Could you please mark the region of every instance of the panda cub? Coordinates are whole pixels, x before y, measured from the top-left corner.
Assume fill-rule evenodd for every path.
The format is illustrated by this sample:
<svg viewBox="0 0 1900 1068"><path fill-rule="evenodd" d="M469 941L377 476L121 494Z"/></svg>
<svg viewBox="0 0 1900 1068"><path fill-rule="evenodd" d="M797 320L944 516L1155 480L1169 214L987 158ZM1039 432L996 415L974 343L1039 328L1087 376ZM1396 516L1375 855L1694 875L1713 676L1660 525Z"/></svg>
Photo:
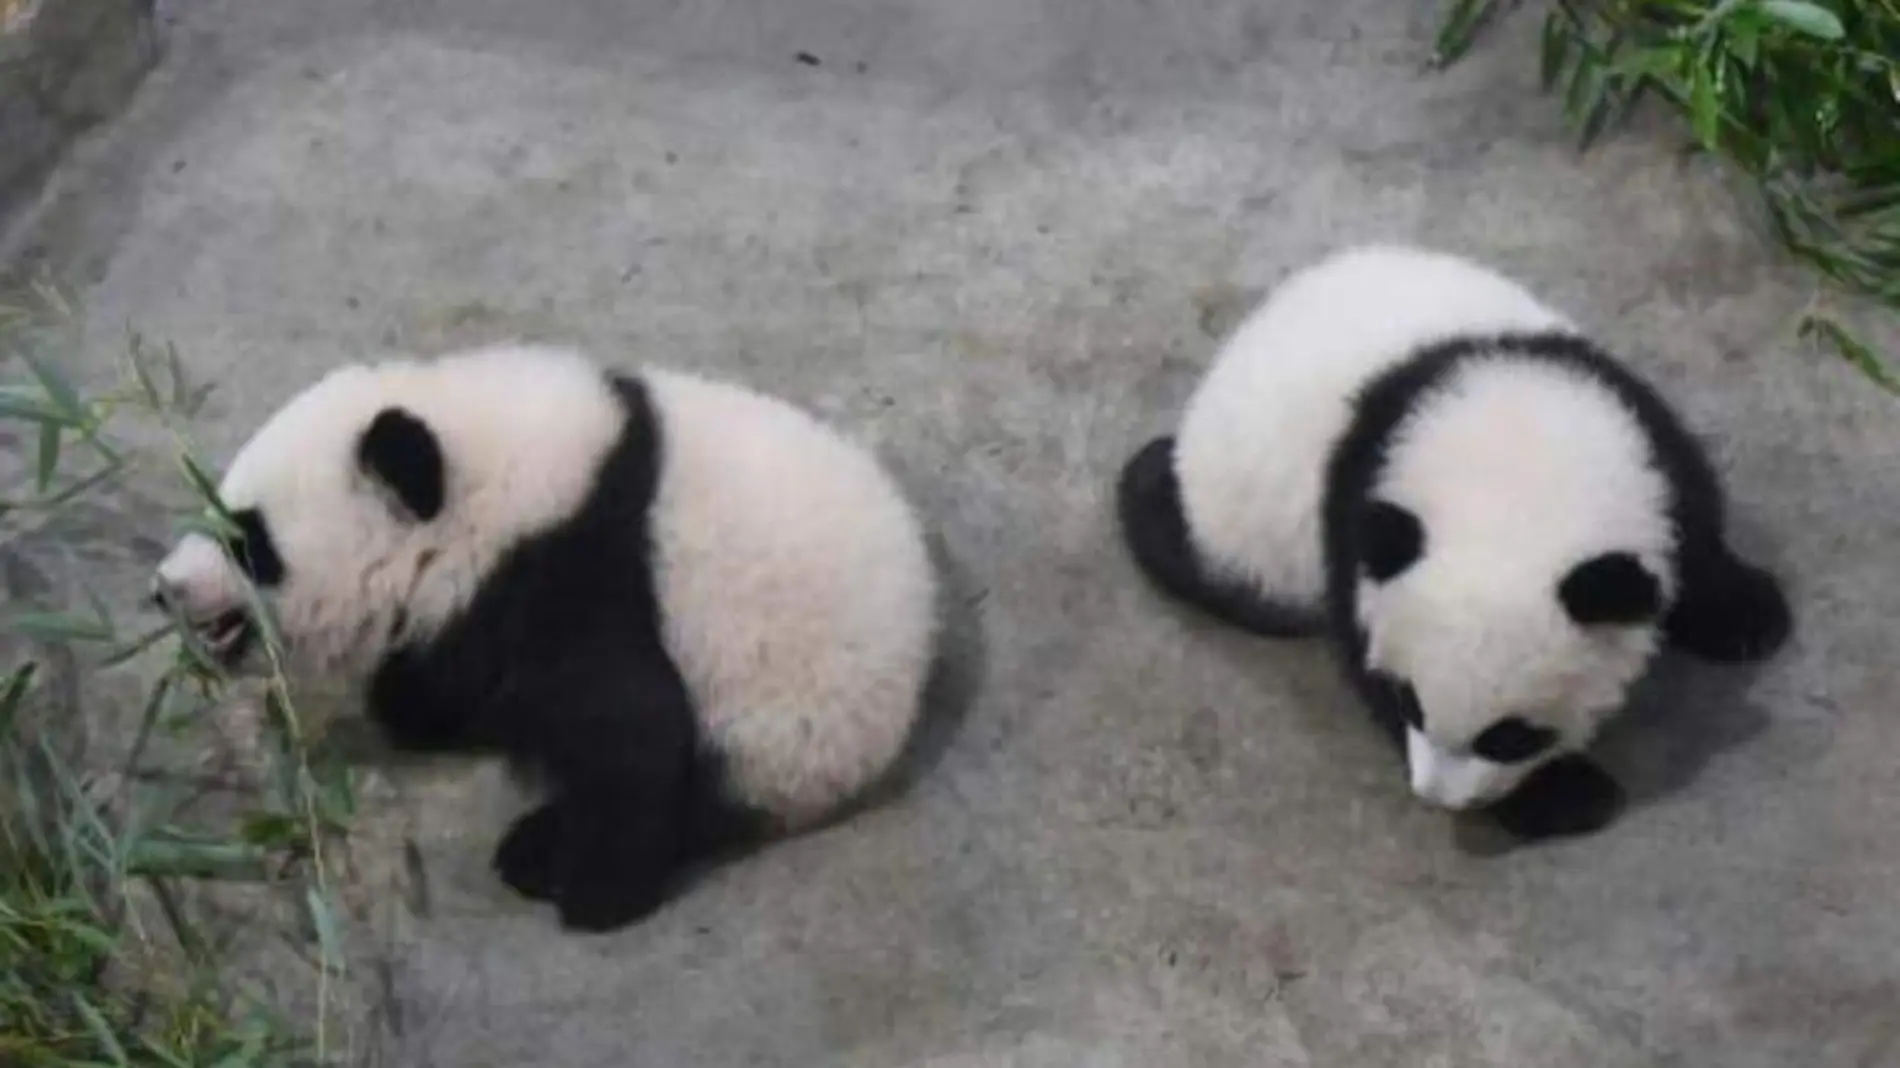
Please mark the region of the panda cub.
<svg viewBox="0 0 1900 1068"><path fill-rule="evenodd" d="M804 412L741 387L659 369L614 374L571 351L541 347L491 347L428 360L349 366L330 373L274 413L236 455L219 491L242 536L187 535L158 567L155 597L233 669L259 659L247 585L268 605L294 673L360 680L369 716L401 750L499 753L549 784L550 798L507 830L494 856L499 875L520 894L554 903L567 929L605 931L645 918L671 894L683 869L738 845L807 827L835 813L892 769L916 724L937 634L935 575L919 521L879 462Z"/></svg>
<svg viewBox="0 0 1900 1068"><path fill-rule="evenodd" d="M1702 448L1660 397L1562 314L1492 270L1449 253L1374 244L1345 249L1293 274L1236 329L1191 397L1175 434L1150 442L1124 465L1116 495L1123 538L1139 567L1160 590L1225 622L1270 637L1329 634L1356 691L1405 754L1413 793L1446 809L1485 809L1522 838L1588 833L1608 824L1623 804L1623 790L1581 753L1664 644L1719 662L1766 658L1791 632L1791 614L1777 579L1736 555L1726 540L1723 493Z"/></svg>

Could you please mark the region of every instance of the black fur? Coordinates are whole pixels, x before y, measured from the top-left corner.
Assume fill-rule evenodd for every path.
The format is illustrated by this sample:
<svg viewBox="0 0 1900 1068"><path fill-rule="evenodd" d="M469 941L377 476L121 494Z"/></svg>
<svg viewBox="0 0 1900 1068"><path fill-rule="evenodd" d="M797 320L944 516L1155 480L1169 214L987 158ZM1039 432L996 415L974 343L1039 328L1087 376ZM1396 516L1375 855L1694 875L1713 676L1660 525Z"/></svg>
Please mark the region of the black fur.
<svg viewBox="0 0 1900 1068"><path fill-rule="evenodd" d="M1379 670L1367 670L1366 684L1379 690L1379 699L1370 703L1377 722L1393 741L1403 746L1406 727L1422 730L1424 719L1422 705L1413 686L1404 680Z"/></svg>
<svg viewBox="0 0 1900 1068"><path fill-rule="evenodd" d="M1174 438L1162 436L1145 445L1125 464L1117 486L1118 516L1123 539L1139 568L1161 591L1220 620L1257 635L1286 638L1309 636L1323 632L1325 622L1319 612L1271 601L1244 584L1212 577L1205 572L1186 529L1173 462Z"/></svg>
<svg viewBox="0 0 1900 1068"><path fill-rule="evenodd" d="M1400 422L1462 362L1499 351L1521 359L1545 360L1582 371L1607 386L1642 426L1670 490L1669 516L1678 538L1676 562L1682 589L1662 625L1668 640L1686 651L1717 660L1757 659L1775 650L1791 631L1791 613L1775 578L1736 557L1726 542L1724 497L1704 450L1655 390L1585 338L1553 332L1461 337L1429 346L1372 380L1357 396L1354 418L1329 458L1322 522L1326 563L1328 613L1334 640L1350 680L1390 736L1403 740L1390 726L1405 720L1393 686L1365 668L1366 636L1357 619L1357 585L1369 551L1362 517ZM1528 837L1586 832L1604 826L1621 806L1621 790L1583 756L1565 756L1538 770L1512 795L1492 807L1495 817L1509 829Z"/></svg>
<svg viewBox="0 0 1900 1068"><path fill-rule="evenodd" d="M413 517L425 522L436 517L442 509L446 492L446 469L439 443L430 428L414 415L400 408L391 407L381 411L359 437L356 450L359 465L390 490Z"/></svg>
<svg viewBox="0 0 1900 1068"><path fill-rule="evenodd" d="M1529 760L1549 749L1561 737L1557 731L1548 727L1531 723L1518 716L1508 716L1493 723L1472 740L1470 748L1473 755L1497 764L1511 764Z"/></svg>
<svg viewBox="0 0 1900 1068"><path fill-rule="evenodd" d="M1389 502L1373 500L1362 509L1360 539L1366 573L1376 582L1386 583L1402 573L1421 557L1424 547L1425 530L1415 513Z"/></svg>
<svg viewBox="0 0 1900 1068"><path fill-rule="evenodd" d="M1628 804L1625 789L1594 762L1579 754L1563 754L1534 770L1517 789L1489 809L1490 815L1503 829L1522 840L1531 841L1590 834L1609 826Z"/></svg>
<svg viewBox="0 0 1900 1068"><path fill-rule="evenodd" d="M276 587L282 583L286 575L286 568L278 552L268 524L256 508L246 508L231 514L238 529L227 547L237 565L255 585L267 588Z"/></svg>
<svg viewBox="0 0 1900 1068"><path fill-rule="evenodd" d="M633 379L613 383L627 416L623 433L600 462L591 494L566 522L520 543L497 564L465 611L430 641L396 651L375 671L369 711L396 746L413 751L496 752L551 783L551 799L510 828L495 853L495 865L504 881L528 897L554 901L564 927L605 931L642 919L663 903L687 868L765 833L768 820L726 796L722 764L704 740L686 688L661 643L659 611L651 578L648 515L655 494L663 445L646 390Z"/></svg>
<svg viewBox="0 0 1900 1068"><path fill-rule="evenodd" d="M1558 585L1558 596L1568 615L1580 626L1611 624L1635 624L1653 619L1662 607L1662 593L1656 577L1631 553L1618 551L1599 555L1573 568Z"/></svg>

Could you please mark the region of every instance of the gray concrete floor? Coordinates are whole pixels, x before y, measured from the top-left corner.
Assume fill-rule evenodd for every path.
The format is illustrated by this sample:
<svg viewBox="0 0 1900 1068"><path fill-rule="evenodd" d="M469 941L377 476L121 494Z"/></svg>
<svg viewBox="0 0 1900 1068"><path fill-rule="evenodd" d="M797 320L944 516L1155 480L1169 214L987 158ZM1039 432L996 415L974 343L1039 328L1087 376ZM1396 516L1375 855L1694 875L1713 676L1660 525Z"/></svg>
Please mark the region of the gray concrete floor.
<svg viewBox="0 0 1900 1068"><path fill-rule="evenodd" d="M399 810L423 834L434 908L394 933L406 1065L1279 1066L1882 1066L1900 1063L1900 687L1891 622L1899 613L1900 425L1893 402L1793 336L1809 283L1766 250L1739 202L1654 121L1579 159L1535 79L1535 18L1520 17L1465 66L1422 74L1434 5L1383 0L462 0L201 0L171 26L170 55L116 131L79 154L12 247L78 282L101 369L131 323L223 383L204 441L220 459L267 407L339 360L514 335L578 341L617 361L656 360L733 375L811 406L876 442L903 472L958 567L973 701L938 765L903 801L729 869L643 928L607 939L563 939L544 912L511 903L484 870L494 827L468 821L462 772L416 788ZM1589 841L1497 854L1414 802L1317 647L1269 645L1215 630L1162 605L1126 564L1109 524L1108 486L1127 452L1164 427L1233 313L1294 265L1348 240L1397 237L1478 253L1518 273L1594 324L1668 389L1709 437L1733 485L1746 542L1787 571L1805 629L1794 647L1759 673L1672 665L1605 750L1643 795L1623 824Z"/></svg>

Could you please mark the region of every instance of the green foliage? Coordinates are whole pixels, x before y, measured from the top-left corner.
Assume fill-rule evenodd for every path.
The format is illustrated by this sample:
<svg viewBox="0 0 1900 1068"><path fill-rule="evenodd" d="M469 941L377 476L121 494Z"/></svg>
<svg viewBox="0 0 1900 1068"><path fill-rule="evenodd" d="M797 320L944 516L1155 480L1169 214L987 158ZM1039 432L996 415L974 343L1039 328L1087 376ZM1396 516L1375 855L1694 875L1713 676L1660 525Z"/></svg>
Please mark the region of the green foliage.
<svg viewBox="0 0 1900 1068"><path fill-rule="evenodd" d="M1544 23L1540 66L1546 91L1560 92L1566 114L1586 147L1645 99L1659 99L1682 115L1698 146L1727 160L1752 179L1777 237L1787 248L1846 290L1900 311L1900 0L1555 0ZM1435 57L1442 66L1464 55L1507 0L1453 0L1440 28ZM1803 335L1824 340L1883 386L1900 394L1900 377L1833 320L1813 312L1803 324Z"/></svg>
<svg viewBox="0 0 1900 1068"><path fill-rule="evenodd" d="M339 1053L328 1040L329 989L343 967L340 927L327 879L325 846L350 815L349 780L313 769L280 675L264 683L269 776L257 808L231 826L195 827L166 767L150 757L154 737L164 735L190 750L193 733L214 730L211 712L232 686L182 629L165 624L128 637L101 598L87 591L84 608L0 607L0 625L39 655L0 665L0 1064L22 1068L75 1068L108 1065L233 1068L328 1063ZM210 390L189 385L176 353L133 338L124 388L92 397L66 379L47 350L65 311L54 294L41 290L31 304L0 302L0 429L37 445L14 493L0 501L0 558L43 531L74 503L114 491L137 470L137 451L114 440L108 425L129 411L157 420L179 442L173 458L211 526L224 514L210 480L189 453L174 421L194 415ZM316 1020L288 1021L243 984L218 949L222 942L180 893L187 882L246 885L281 894L302 909L314 940L297 931L278 932L315 956ZM125 761L115 769L79 768L58 745L57 717L38 716L51 654L96 673L131 664L172 636L185 638L151 684ZM273 632L263 633L274 657Z"/></svg>

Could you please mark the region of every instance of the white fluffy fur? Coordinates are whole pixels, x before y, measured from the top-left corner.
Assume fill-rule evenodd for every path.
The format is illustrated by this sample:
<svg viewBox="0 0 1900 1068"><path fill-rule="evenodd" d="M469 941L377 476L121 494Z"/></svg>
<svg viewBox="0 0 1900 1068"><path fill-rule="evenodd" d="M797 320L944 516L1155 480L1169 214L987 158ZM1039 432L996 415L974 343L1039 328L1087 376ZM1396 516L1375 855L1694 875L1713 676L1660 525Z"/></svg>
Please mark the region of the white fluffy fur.
<svg viewBox="0 0 1900 1068"><path fill-rule="evenodd" d="M433 360L350 365L332 371L273 413L237 453L219 487L221 500L232 511L256 507L266 516L278 551L288 565L288 580L268 598L296 670L306 675L366 671L394 641L427 636L470 601L483 578L507 547L574 512L591 486L589 459L603 454L621 428L621 412L591 363L559 350L496 347ZM355 463L356 438L379 411L394 404L427 421L447 457L447 504L441 516L427 525L391 522L389 501ZM159 578L199 618L245 605L242 579L213 541L191 534L160 567Z"/></svg>
<svg viewBox="0 0 1900 1068"><path fill-rule="evenodd" d="M712 738L728 754L739 793L795 822L814 818L888 766L914 723L934 635L934 579L919 524L889 477L869 454L790 405L741 388L660 370L643 373L663 426L661 482L652 525L665 638ZM592 361L562 349L511 345L426 360L352 366L331 373L278 410L241 449L220 488L227 507L263 510L289 574L269 602L301 672L368 671L393 640L427 636L466 606L500 555L514 543L571 515L591 488L594 464L622 431L623 413ZM404 406L435 431L447 460L447 503L440 517L426 524L392 523L385 501L353 461L356 436L388 405ZM207 619L244 604L243 582L217 545L192 534L160 566L159 580L191 619Z"/></svg>
<svg viewBox="0 0 1900 1068"><path fill-rule="evenodd" d="M821 817L836 800L883 772L902 747L914 723L934 636L935 578L918 522L893 482L870 455L791 405L742 388L675 372L649 371L645 377L662 419L665 463L652 529L667 644L697 701L706 730L731 761L734 780L744 799L798 823Z"/></svg>
<svg viewBox="0 0 1900 1068"><path fill-rule="evenodd" d="M1209 566L1228 576L1246 578L1276 598L1299 605L1318 604L1325 590L1319 513L1327 455L1352 414L1352 394L1370 379L1428 341L1460 333L1511 328L1540 329L1569 325L1519 286L1454 257L1388 245L1349 249L1291 274L1236 328L1188 404L1177 436L1176 464L1185 514L1199 552Z"/></svg>
<svg viewBox="0 0 1900 1068"><path fill-rule="evenodd" d="M1657 641L1653 627L1579 629L1563 612L1555 587L1569 568L1602 551L1632 551L1670 587L1671 531L1663 509L1668 489L1637 421L1607 388L1585 376L1499 355L1465 366L1419 402L1400 426L1375 495L1413 510L1426 528L1424 558L1384 587L1361 581L1358 610L1370 637L1369 664L1413 682L1425 711L1427 733L1408 744L1414 792L1433 802L1461 808L1501 796L1540 762L1504 767L1463 753L1474 735L1499 718L1516 713L1564 733L1551 755L1584 746L1642 668ZM1494 271L1453 255L1391 246L1349 249L1292 275L1237 329L1189 404L1178 437L1176 462L1184 508L1196 548L1213 570L1255 582L1269 596L1291 604L1317 604L1324 594L1321 506L1327 456L1351 417L1356 390L1422 345L1450 336L1511 330L1577 330L1568 318Z"/></svg>

